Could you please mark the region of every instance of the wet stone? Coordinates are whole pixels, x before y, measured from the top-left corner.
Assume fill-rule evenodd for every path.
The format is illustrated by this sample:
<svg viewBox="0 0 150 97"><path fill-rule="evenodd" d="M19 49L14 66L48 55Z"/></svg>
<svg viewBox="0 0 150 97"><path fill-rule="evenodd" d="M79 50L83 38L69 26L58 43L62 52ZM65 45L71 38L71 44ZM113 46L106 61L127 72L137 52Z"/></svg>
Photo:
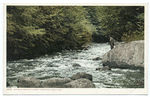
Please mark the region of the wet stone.
<svg viewBox="0 0 150 97"><path fill-rule="evenodd" d="M76 63L71 66L76 67L80 67L82 66Z"/></svg>
<svg viewBox="0 0 150 97"><path fill-rule="evenodd" d="M78 59L78 57L74 57L73 59Z"/></svg>
<svg viewBox="0 0 150 97"><path fill-rule="evenodd" d="M55 64L51 63L46 65L48 66L46 67L60 67L57 65L53 65Z"/></svg>
<svg viewBox="0 0 150 97"><path fill-rule="evenodd" d="M104 66L100 68L96 68L96 70L103 71L107 70L111 70L112 69L107 66Z"/></svg>
<svg viewBox="0 0 150 97"><path fill-rule="evenodd" d="M88 79L92 81L92 76L93 75L82 72L80 72L76 74L71 77L71 79L76 80L77 79L84 78Z"/></svg>
<svg viewBox="0 0 150 97"><path fill-rule="evenodd" d="M41 81L37 79L31 77L27 77L21 76L20 78L19 76L18 83L17 87L19 88L23 88L26 87L35 88L40 87Z"/></svg>
<svg viewBox="0 0 150 97"><path fill-rule="evenodd" d="M76 80L75 80L68 83L64 85L64 88L95 88L95 86L92 81L88 80L90 79L81 78Z"/></svg>
<svg viewBox="0 0 150 97"><path fill-rule="evenodd" d="M69 83L67 82L73 81L69 78L52 78L42 81L41 86L41 87L48 88L62 88L64 84Z"/></svg>
<svg viewBox="0 0 150 97"><path fill-rule="evenodd" d="M101 60L103 59L99 57L97 57L93 59L94 61Z"/></svg>

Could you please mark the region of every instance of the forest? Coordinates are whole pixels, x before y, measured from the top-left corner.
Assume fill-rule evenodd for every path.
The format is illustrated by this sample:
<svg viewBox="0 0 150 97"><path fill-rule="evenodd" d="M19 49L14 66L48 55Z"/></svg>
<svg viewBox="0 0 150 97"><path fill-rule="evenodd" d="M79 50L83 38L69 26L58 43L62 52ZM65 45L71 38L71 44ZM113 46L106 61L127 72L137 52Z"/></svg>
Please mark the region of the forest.
<svg viewBox="0 0 150 97"><path fill-rule="evenodd" d="M72 50L82 49L82 45L89 44L87 43L94 42L103 43L109 41L109 36L113 37L115 40L120 41L128 42L136 40L144 40L144 6L7 6L7 30L6 28L7 36L7 60L14 60L26 58L32 58L47 54L51 54L54 52L58 52L62 50L67 50L74 49Z"/></svg>

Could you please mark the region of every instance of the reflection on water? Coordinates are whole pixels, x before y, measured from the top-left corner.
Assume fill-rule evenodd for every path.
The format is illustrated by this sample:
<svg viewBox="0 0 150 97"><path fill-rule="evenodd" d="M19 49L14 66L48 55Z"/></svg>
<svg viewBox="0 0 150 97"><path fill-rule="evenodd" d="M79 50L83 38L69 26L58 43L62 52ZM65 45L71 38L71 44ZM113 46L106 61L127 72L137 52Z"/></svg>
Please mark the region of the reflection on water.
<svg viewBox="0 0 150 97"><path fill-rule="evenodd" d="M102 67L102 61L100 60L93 60L93 59L98 57L102 58L103 55L110 50L110 46L108 44L104 43L102 44L92 43L88 49L89 50L78 50L80 51L65 50L59 53L56 53L52 55L47 55L37 58L28 60L26 59L14 61L7 62L7 80L9 83L11 88L12 87L16 87L17 85L17 78L20 76L31 76L42 80L54 77L70 77L75 74L79 72L85 72L93 75L93 81L97 88L142 88L145 86L143 85L144 79L144 75L143 71L138 70L122 69L115 69L104 71L97 71L96 68ZM139 81L143 81L141 83L143 84L139 85ZM77 64L81 66L74 66L72 65Z"/></svg>

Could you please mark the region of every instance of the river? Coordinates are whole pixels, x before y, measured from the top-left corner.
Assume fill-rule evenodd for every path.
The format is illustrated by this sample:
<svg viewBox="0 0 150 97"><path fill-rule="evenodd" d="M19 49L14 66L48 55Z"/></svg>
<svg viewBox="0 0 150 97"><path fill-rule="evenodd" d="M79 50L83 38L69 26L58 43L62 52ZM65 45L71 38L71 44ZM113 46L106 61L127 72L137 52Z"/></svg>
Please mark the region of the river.
<svg viewBox="0 0 150 97"><path fill-rule="evenodd" d="M70 77L75 74L79 72L84 72L92 75L93 77L93 83L95 84L96 88L143 88L143 85L139 86L136 82L140 80L141 82L141 79L144 83L144 72L139 70L123 69L119 69L119 68L103 71L99 71L95 69L101 67L102 67L102 60L93 60L93 59L98 57L102 58L103 55L110 50L110 46L106 43L91 43L88 49L78 50L65 50L61 52L55 53L56 54L42 56L34 59L25 59L13 61L8 61L7 64L7 80L10 85L9 87L14 88L18 87L17 86L17 79L21 76L25 76L34 77L43 80L50 78L57 77ZM73 67L74 64L78 64L82 67Z"/></svg>

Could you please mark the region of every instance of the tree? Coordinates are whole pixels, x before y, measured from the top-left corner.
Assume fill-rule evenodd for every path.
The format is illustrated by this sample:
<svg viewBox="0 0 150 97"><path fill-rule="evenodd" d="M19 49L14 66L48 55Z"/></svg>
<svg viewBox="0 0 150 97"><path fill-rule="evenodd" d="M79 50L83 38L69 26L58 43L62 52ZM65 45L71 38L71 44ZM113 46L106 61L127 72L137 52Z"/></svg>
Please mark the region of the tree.
<svg viewBox="0 0 150 97"><path fill-rule="evenodd" d="M89 21L89 20L85 18L86 14L84 13L86 13L85 9L81 6L7 6L7 58L9 59L30 58L46 54L50 54L54 52L60 51L64 49L76 49L81 48L82 45L87 43L91 41L92 40L91 36L93 32L93 26Z"/></svg>
<svg viewBox="0 0 150 97"><path fill-rule="evenodd" d="M92 34L93 42L108 42L109 39L103 35L103 32L101 30L101 24L100 26L101 20L98 18L100 18L99 14L99 10L100 6L84 6L85 10L86 8L87 13L85 14L87 14L86 18L90 21L91 24L93 24L93 27L94 29Z"/></svg>
<svg viewBox="0 0 150 97"><path fill-rule="evenodd" d="M103 33L108 36L110 35L111 36L117 40L119 41L123 40L127 41L129 40L128 37L133 38L132 40L134 40L134 38L129 36L134 35L139 33L143 33L144 23L144 17L143 15L144 11L144 7L142 6L103 6L105 7L100 7L98 11L99 11L99 16L101 21L101 25ZM143 37L142 35L141 37Z"/></svg>

